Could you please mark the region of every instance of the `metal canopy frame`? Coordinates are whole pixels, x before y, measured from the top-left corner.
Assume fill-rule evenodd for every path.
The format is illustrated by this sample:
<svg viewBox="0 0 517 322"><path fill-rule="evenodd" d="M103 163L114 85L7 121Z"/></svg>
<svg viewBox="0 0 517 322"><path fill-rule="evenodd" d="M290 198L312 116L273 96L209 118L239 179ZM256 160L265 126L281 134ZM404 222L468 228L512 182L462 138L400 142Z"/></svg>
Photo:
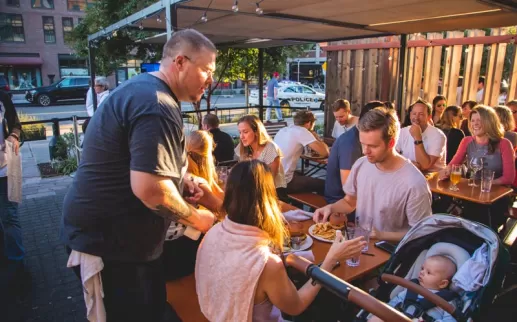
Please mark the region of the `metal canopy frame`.
<svg viewBox="0 0 517 322"><path fill-rule="evenodd" d="M418 32L427 32L470 28L497 27L512 25L517 17L516 5L506 5L506 0L393 0L389 2L359 3L354 0L297 0L294 6L288 8L284 2L259 0L256 4L265 5L267 10L260 16L248 7L254 2L246 2L247 8L234 13L229 6L234 0L221 0L216 3L211 0L161 0L95 33L88 36L89 58L93 92L95 73L95 50L92 44L122 28L138 28L138 24L145 29L164 33L144 40L144 42L165 42L177 28L189 28L199 26L201 32L209 37L219 37L219 42L215 42L218 47L259 48L259 57L263 57L263 48L297 44L368 38L395 35L401 35L404 39L406 34ZM210 13L210 21L205 26L192 12ZM148 18L165 15L165 27ZM406 46L401 46L400 64L405 63L405 54ZM245 23L235 20L235 15L247 18ZM219 28L211 36L210 31L214 26ZM405 75L402 74L400 83L403 88ZM259 86L259 97L262 97L262 86ZM183 21L181 26L178 21L178 16ZM213 26L209 23L223 21ZM258 21L257 18L264 19L262 24ZM94 111L96 108L96 101L94 96ZM227 38L234 37L235 42ZM403 38L402 45L406 43ZM399 95L403 89L399 89Z"/></svg>

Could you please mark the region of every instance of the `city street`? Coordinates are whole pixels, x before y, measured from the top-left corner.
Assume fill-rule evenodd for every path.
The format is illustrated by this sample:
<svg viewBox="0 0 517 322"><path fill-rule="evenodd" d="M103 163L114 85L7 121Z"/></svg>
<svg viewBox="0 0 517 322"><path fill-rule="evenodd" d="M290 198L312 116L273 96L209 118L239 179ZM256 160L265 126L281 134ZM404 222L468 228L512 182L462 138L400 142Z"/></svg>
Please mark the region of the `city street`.
<svg viewBox="0 0 517 322"><path fill-rule="evenodd" d="M17 99L19 100L15 100L15 104L17 111L25 114L34 116L41 120L55 118L66 118L74 115L81 116L87 116L84 102L78 101L74 101L69 104L61 103L45 107L37 105L27 105L25 101ZM230 97L216 96L212 98L212 109L216 106L221 108L226 107L241 107L245 105L245 99L244 95L236 95L238 96ZM182 111L192 111L193 109L192 104L188 103L182 103ZM206 102L202 101L202 109L206 108Z"/></svg>

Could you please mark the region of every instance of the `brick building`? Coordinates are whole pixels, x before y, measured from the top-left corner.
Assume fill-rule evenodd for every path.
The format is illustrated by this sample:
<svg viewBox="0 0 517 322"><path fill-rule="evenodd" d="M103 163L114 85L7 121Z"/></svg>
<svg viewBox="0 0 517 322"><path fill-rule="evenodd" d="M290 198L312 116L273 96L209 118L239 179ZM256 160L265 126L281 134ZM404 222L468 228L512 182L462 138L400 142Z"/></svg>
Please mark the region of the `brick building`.
<svg viewBox="0 0 517 322"><path fill-rule="evenodd" d="M0 0L0 76L4 76L8 81L13 91L23 91L29 88L48 85L53 81L59 80L62 76L75 75L88 75L87 60L79 59L74 56L72 50L66 45L64 40L66 33L71 31L81 21L87 7L95 2L95 0Z"/></svg>

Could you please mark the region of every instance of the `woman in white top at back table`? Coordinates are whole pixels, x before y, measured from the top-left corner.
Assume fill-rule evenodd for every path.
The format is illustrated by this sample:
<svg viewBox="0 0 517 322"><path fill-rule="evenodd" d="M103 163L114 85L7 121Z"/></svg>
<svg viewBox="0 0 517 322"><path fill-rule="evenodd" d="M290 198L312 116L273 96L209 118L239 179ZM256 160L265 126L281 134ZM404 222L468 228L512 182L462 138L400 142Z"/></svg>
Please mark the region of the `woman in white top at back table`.
<svg viewBox="0 0 517 322"><path fill-rule="evenodd" d="M97 109L103 101L108 97L109 93L109 83L106 77L97 77L95 80L95 85L94 89L97 96ZM92 95L91 94L90 89L87 94L87 100L86 108L88 115L88 116L92 117L94 113L93 101L92 97L88 97L89 96L88 94Z"/></svg>
<svg viewBox="0 0 517 322"><path fill-rule="evenodd" d="M267 164L271 169L274 179L275 186L278 192L278 188L286 188L286 184L284 175L284 170L281 161L282 153L277 145L273 141L268 134L263 124L257 116L253 115L245 115L238 122L238 127L240 138L240 142L235 149L235 152L239 160L242 161L257 159Z"/></svg>

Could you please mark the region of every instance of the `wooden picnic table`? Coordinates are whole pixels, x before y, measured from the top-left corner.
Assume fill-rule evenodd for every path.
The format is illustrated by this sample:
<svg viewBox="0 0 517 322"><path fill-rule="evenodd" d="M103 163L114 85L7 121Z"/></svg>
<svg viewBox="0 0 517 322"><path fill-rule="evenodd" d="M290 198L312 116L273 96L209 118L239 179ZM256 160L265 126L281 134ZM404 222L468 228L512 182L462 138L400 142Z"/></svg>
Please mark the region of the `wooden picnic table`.
<svg viewBox="0 0 517 322"><path fill-rule="evenodd" d="M431 191L434 193L445 195L455 198L468 201L479 204L490 205L496 201L512 193L514 189L501 185L492 185L491 192L481 192L480 183L477 182L478 186L474 187L468 186L468 180L463 177L458 185L459 191L453 191L449 189L452 184L449 180L438 180L438 174L435 173L427 176L428 183Z"/></svg>
<svg viewBox="0 0 517 322"><path fill-rule="evenodd" d="M333 274L345 281L352 281L365 275L371 272L386 263L390 259L390 254L377 248L374 244L377 241L370 240L368 253L375 256L369 256L362 254L360 257L360 265L356 267L349 267L344 262L337 268L332 271ZM319 263L323 261L331 246L331 243L323 242L313 238L313 244L310 250L312 250L315 259L314 263ZM291 205L281 202L281 207L283 212L290 210L296 210L297 208ZM309 227L315 223L311 219L303 222L304 231L308 233Z"/></svg>
<svg viewBox="0 0 517 322"><path fill-rule="evenodd" d="M166 286L167 292L167 301L172 305L183 322L203 322L208 321L201 312L197 297L194 273L178 280L167 282ZM349 267L344 263L340 263L342 264L331 273L346 281L351 281L367 274L387 262L390 256L389 254L375 247L371 240L368 252L375 256L361 255L359 267ZM315 257L315 264L322 261L330 248L331 244L319 241L314 239L311 249ZM296 207L279 201L282 212L298 209ZM305 231L308 231L309 227L313 224L313 220L303 222Z"/></svg>

